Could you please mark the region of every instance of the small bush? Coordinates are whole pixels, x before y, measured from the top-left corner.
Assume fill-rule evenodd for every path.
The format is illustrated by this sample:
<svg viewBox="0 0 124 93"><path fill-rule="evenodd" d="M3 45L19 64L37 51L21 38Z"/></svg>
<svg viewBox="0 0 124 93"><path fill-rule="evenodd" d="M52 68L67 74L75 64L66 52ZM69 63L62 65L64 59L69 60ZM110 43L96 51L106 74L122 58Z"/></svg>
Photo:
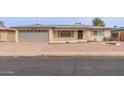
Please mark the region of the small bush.
<svg viewBox="0 0 124 93"><path fill-rule="evenodd" d="M67 42L66 40L66 44L69 44L68 40Z"/></svg>
<svg viewBox="0 0 124 93"><path fill-rule="evenodd" d="M108 41L112 41L112 38L110 37L109 36Z"/></svg>
<svg viewBox="0 0 124 93"><path fill-rule="evenodd" d="M107 37L105 37L104 36L103 41L108 41Z"/></svg>
<svg viewBox="0 0 124 93"><path fill-rule="evenodd" d="M105 37L104 36L103 41L112 41L111 37Z"/></svg>

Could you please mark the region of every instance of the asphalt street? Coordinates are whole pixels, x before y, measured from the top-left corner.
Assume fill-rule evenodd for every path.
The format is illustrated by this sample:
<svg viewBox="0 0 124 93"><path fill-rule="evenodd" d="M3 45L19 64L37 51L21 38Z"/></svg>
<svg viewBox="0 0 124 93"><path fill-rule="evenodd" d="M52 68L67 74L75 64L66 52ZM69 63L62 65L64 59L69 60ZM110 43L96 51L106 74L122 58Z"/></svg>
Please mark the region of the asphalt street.
<svg viewBox="0 0 124 93"><path fill-rule="evenodd" d="M0 76L123 76L124 74L124 57L99 57L81 56L63 57L54 57L41 56L37 57L0 57Z"/></svg>

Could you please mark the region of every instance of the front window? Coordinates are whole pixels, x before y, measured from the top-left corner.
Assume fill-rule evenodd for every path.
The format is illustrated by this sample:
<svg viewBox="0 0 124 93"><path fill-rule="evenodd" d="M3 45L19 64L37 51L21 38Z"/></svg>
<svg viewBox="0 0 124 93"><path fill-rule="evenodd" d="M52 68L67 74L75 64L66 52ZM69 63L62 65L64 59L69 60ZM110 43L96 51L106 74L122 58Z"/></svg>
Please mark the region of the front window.
<svg viewBox="0 0 124 93"><path fill-rule="evenodd" d="M103 35L103 31L99 30L94 30L93 33L94 36L102 36Z"/></svg>
<svg viewBox="0 0 124 93"><path fill-rule="evenodd" d="M74 36L74 32L72 31L59 31L59 37L73 37Z"/></svg>

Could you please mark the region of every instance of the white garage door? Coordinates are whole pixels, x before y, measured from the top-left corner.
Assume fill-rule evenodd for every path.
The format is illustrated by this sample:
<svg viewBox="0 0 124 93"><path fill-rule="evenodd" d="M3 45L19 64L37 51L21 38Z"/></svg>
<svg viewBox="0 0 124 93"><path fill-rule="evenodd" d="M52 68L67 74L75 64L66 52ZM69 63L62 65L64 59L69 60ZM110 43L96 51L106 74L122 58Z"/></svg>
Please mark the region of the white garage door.
<svg viewBox="0 0 124 93"><path fill-rule="evenodd" d="M43 31L37 30L39 31L19 31L19 35L18 38L19 42L48 42L48 31L44 30L45 31L41 30Z"/></svg>

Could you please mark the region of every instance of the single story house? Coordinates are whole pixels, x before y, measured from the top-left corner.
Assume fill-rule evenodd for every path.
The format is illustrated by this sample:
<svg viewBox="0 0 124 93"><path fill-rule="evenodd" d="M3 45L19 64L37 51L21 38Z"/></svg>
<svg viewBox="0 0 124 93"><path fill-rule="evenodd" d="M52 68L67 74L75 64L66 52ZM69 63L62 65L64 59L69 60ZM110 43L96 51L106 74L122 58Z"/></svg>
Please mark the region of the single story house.
<svg viewBox="0 0 124 93"><path fill-rule="evenodd" d="M10 28L15 29L17 30L13 30L16 32L11 33L14 35L10 36L16 40L12 40L14 41L19 42L36 42L59 43L70 43L79 42L96 41L101 41L105 38L109 38L111 35L111 28L107 27L103 27L93 26L83 25L79 23L77 23L73 25L40 25L42 24L29 25L13 27Z"/></svg>
<svg viewBox="0 0 124 93"><path fill-rule="evenodd" d="M111 32L111 34L112 40L117 41L124 41L124 27L119 27L121 28L114 28Z"/></svg>
<svg viewBox="0 0 124 93"><path fill-rule="evenodd" d="M0 26L0 42L6 41L11 42L15 42L16 40L16 35L15 34L16 30L14 29L9 28Z"/></svg>

